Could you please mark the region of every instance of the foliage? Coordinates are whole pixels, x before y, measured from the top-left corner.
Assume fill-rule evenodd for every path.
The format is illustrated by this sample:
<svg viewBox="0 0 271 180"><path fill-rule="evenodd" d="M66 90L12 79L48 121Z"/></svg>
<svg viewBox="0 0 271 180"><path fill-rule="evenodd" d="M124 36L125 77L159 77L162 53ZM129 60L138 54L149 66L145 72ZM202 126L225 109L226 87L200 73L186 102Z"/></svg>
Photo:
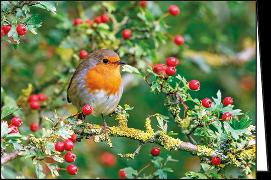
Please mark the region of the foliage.
<svg viewBox="0 0 271 180"><path fill-rule="evenodd" d="M83 22L75 26L72 19L68 11L66 2L26 1L2 1L1 6L1 26L11 23L12 27L6 38L1 36L1 43L7 50L6 56L1 56L1 62L6 68L1 69L1 74L5 75L1 88L1 155L7 159L5 163L19 157L23 159L31 159L37 178L54 177L70 177L61 171L66 169L63 153L56 151L54 146L56 142L63 141L70 138L74 133L78 136L76 146L82 145L85 139L90 139L100 144L105 143L114 150L120 145L121 152L117 153L120 160L129 163L122 163L120 168L124 169L127 178L155 178L164 179L173 174L179 178L242 178L251 176L255 170L255 130L254 121L250 114L244 113L234 105L224 106L222 100L226 93L224 88L215 84L216 97L212 98L213 104L210 108L206 108L201 104L202 97L214 96L203 85L199 91L190 91L188 78L194 77L181 68L191 66L194 62L197 66L195 73L210 72L213 67L222 67L233 64L242 67L251 59L238 58L237 54L244 49L253 49L254 45L249 32L244 33L251 38L241 37L242 32L239 26L236 31L227 37L224 32L214 30L208 35L197 32L207 28L214 28L216 22L208 22L217 12L212 11L213 6L221 8L224 4L208 3L192 6L190 2L183 2L180 6L182 11L180 15L195 23L196 28L186 22L179 29L171 22L176 22L178 17L171 17L166 8L173 3L163 2L148 2L147 8L139 6L139 2L102 2L94 3L89 6L88 2L71 2L70 6L75 5L76 12ZM122 60L128 64L122 67L123 79L132 76L132 81L126 84L124 94L130 92L130 84L148 88L144 98L155 97L161 102L164 110L158 111L153 102L151 110L139 115L133 120L133 113L138 112L140 107L133 107L121 102L110 118L115 120L110 123L108 135L101 133L101 124L96 118L88 117L84 120L77 119L75 109L66 102L66 89L71 75L80 61L79 51L83 49L90 52L97 49L111 49L117 52ZM200 159L200 168L196 170L190 170L180 175L169 165L182 161L175 158L170 151L186 151L190 154ZM175 56L181 60L176 76L159 75L153 71L153 65L162 61L168 56ZM149 158L139 166L128 162L139 159L141 154L147 156L142 148L154 143L165 149L166 155ZM42 102L39 110L34 110L29 107L29 96L39 93L44 93L48 96L48 100ZM122 147L115 137L122 137L127 138L130 144L134 141L138 143L136 150L131 153L124 153L127 149ZM18 133L13 133L8 122L14 115L23 119L24 123ZM111 20L107 23L86 23L89 18L94 18L103 14L107 14ZM16 32L16 26L21 23L26 25L27 29L34 34L21 37ZM181 46L174 45L174 36L181 33L185 40L185 44ZM41 128L36 132L30 132L26 125L38 121ZM230 2L226 5L231 8L231 12L237 16L237 21L241 21L234 11L243 4ZM225 16L218 16L231 27L225 31L232 32L234 27L228 19L227 12ZM122 33L123 29L130 29L132 33L131 39L122 39ZM211 163L211 157L221 157L221 164L216 166ZM232 116L232 120L222 121L222 115L228 111ZM204 14L204 24L194 17ZM215 48L210 52L200 52L207 48ZM41 16L45 13L52 25ZM236 47L243 41L248 42L242 47ZM91 156L81 151L86 148L80 148L82 156ZM84 178L79 168L77 176ZM247 12L249 8L242 8L242 13ZM16 45L17 49L11 49L10 44ZM99 174L93 173L91 177L99 177ZM144 125L146 130L141 130L140 124ZM189 35L188 31L197 34L193 36ZM5 176L5 165L1 172ZM43 8L49 12L39 11ZM244 22L249 24L250 20ZM138 98L133 94L134 99Z"/></svg>

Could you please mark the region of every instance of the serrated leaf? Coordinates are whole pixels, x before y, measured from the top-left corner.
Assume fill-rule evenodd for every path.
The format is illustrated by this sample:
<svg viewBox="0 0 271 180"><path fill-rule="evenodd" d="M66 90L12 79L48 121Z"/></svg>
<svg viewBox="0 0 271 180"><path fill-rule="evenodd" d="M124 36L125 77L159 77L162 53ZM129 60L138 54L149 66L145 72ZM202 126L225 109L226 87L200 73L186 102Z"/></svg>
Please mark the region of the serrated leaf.
<svg viewBox="0 0 271 180"><path fill-rule="evenodd" d="M58 176L59 176L58 169L57 171L58 167L58 166L54 164L51 164L47 163L47 165L50 170L53 177Z"/></svg>
<svg viewBox="0 0 271 180"><path fill-rule="evenodd" d="M64 161L64 159L56 155L52 156L53 159L58 162L63 163Z"/></svg>
<svg viewBox="0 0 271 180"><path fill-rule="evenodd" d="M45 9L48 11L53 12L51 13L56 14L56 8L52 2L43 1L39 1L39 4L33 5L40 8Z"/></svg>
<svg viewBox="0 0 271 180"><path fill-rule="evenodd" d="M185 173L185 176L188 177L195 179L208 179L208 178L205 174L196 172L191 172L193 171Z"/></svg>
<svg viewBox="0 0 271 180"><path fill-rule="evenodd" d="M36 167L35 170L36 174L38 179L42 179L45 178L45 174L44 174L42 165L39 163L38 163L34 166Z"/></svg>
<svg viewBox="0 0 271 180"><path fill-rule="evenodd" d="M1 122L1 138L7 135L9 131L8 128L8 123L6 121L2 121L4 122Z"/></svg>
<svg viewBox="0 0 271 180"><path fill-rule="evenodd" d="M64 139L66 139L70 138L70 137L73 133L74 132L66 127L68 126L63 126L55 133L60 136Z"/></svg>
<svg viewBox="0 0 271 180"><path fill-rule="evenodd" d="M252 123L251 119L247 116L246 116L244 117L243 117L239 120L238 120L234 118L233 119L231 122L231 124L230 124L232 128L234 128L236 130L240 129L244 129L248 127L250 127L248 126L252 124Z"/></svg>
<svg viewBox="0 0 271 180"><path fill-rule="evenodd" d="M125 65L122 67L122 71L125 72L126 72L138 75L142 76L142 75L137 68L134 67L129 65Z"/></svg>
<svg viewBox="0 0 271 180"><path fill-rule="evenodd" d="M126 177L129 179L133 179L136 175L137 177L138 173L137 170L136 170L131 167L128 167L123 169L125 171L126 175Z"/></svg>
<svg viewBox="0 0 271 180"><path fill-rule="evenodd" d="M162 170L164 169L159 169L155 171L154 174L156 177L157 175L159 179L167 179L167 173Z"/></svg>
<svg viewBox="0 0 271 180"><path fill-rule="evenodd" d="M153 163L154 167L158 169L159 168L161 168L162 164L163 158L158 156L159 157L154 157L153 160L150 161Z"/></svg>
<svg viewBox="0 0 271 180"><path fill-rule="evenodd" d="M19 110L21 108L9 106L5 105L1 110L1 119L3 119L11 114L12 114Z"/></svg>

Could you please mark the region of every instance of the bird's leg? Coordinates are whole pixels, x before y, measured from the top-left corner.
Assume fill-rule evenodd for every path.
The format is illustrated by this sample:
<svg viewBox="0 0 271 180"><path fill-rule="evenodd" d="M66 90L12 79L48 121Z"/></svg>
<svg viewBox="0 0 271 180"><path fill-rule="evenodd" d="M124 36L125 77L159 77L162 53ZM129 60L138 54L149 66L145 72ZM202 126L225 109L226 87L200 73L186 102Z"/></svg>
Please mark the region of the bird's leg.
<svg viewBox="0 0 271 180"><path fill-rule="evenodd" d="M108 137L108 130L110 130L110 129L107 125L106 120L105 122L105 118L103 114L101 114L103 121L102 130L105 134L105 138L107 141Z"/></svg>

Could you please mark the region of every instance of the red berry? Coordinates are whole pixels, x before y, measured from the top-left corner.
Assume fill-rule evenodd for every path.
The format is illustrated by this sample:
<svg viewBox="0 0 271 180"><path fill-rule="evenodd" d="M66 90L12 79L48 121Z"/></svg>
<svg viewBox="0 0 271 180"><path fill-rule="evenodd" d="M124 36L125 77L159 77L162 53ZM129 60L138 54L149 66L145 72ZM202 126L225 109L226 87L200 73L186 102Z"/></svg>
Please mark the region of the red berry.
<svg viewBox="0 0 271 180"><path fill-rule="evenodd" d="M126 174L125 170L121 169L119 171L119 177L122 179L126 178Z"/></svg>
<svg viewBox="0 0 271 180"><path fill-rule="evenodd" d="M223 101L224 106L232 105L233 103L234 102L232 97L225 97Z"/></svg>
<svg viewBox="0 0 271 180"><path fill-rule="evenodd" d="M93 22L89 19L88 19L84 22L87 24L91 27Z"/></svg>
<svg viewBox="0 0 271 180"><path fill-rule="evenodd" d="M102 23L102 21L101 16L97 16L99 17L95 17L94 22L98 24Z"/></svg>
<svg viewBox="0 0 271 180"><path fill-rule="evenodd" d="M77 26L83 23L83 20L81 18L77 18L73 20L73 25L76 26Z"/></svg>
<svg viewBox="0 0 271 180"><path fill-rule="evenodd" d="M65 158L65 161L69 163L74 162L76 159L76 155L75 154L71 152L67 152L64 158Z"/></svg>
<svg viewBox="0 0 271 180"><path fill-rule="evenodd" d="M35 94L33 94L29 96L29 102L34 101L39 101L39 96Z"/></svg>
<svg viewBox="0 0 271 180"><path fill-rule="evenodd" d="M88 56L88 52L85 50L81 50L79 54L80 59L86 59Z"/></svg>
<svg viewBox="0 0 271 180"><path fill-rule="evenodd" d="M176 67L178 63L178 59L174 57L168 57L166 60L166 62L167 66Z"/></svg>
<svg viewBox="0 0 271 180"><path fill-rule="evenodd" d="M122 35L123 39L130 39L132 35L132 31L130 29L126 29L122 31Z"/></svg>
<svg viewBox="0 0 271 180"><path fill-rule="evenodd" d="M215 156L211 158L213 159L211 160L212 164L213 165L218 166L216 165L220 165L221 161L220 157Z"/></svg>
<svg viewBox="0 0 271 180"><path fill-rule="evenodd" d="M64 141L64 146L65 150L70 151L74 148L74 143L70 140L68 139Z"/></svg>
<svg viewBox="0 0 271 180"><path fill-rule="evenodd" d="M23 123L21 118L17 117L13 117L11 120L11 124L15 126L20 127L22 124Z"/></svg>
<svg viewBox="0 0 271 180"><path fill-rule="evenodd" d="M12 130L9 132L9 134L18 133L19 131L18 127L13 125L14 124L11 124L7 127Z"/></svg>
<svg viewBox="0 0 271 180"><path fill-rule="evenodd" d="M1 27L1 33L3 30L3 35L7 35L11 29L11 25L3 25L2 29Z"/></svg>
<svg viewBox="0 0 271 180"><path fill-rule="evenodd" d="M174 5L170 5L172 6L169 6L168 11L171 15L176 16L180 14L180 10L178 6Z"/></svg>
<svg viewBox="0 0 271 180"><path fill-rule="evenodd" d="M27 27L23 24L19 24L16 28L16 30L18 34L18 35L22 36L26 34L27 32Z"/></svg>
<svg viewBox="0 0 271 180"><path fill-rule="evenodd" d="M161 74L165 75L165 71L167 67L166 66L165 64L157 64L153 66L153 70L156 74L160 75Z"/></svg>
<svg viewBox="0 0 271 180"><path fill-rule="evenodd" d="M70 175L74 175L77 174L78 170L78 167L75 165L73 164L71 164L67 166L67 171Z"/></svg>
<svg viewBox="0 0 271 180"><path fill-rule="evenodd" d="M158 156L160 153L160 148L158 147L153 147L151 150L152 157L153 156Z"/></svg>
<svg viewBox="0 0 271 180"><path fill-rule="evenodd" d="M222 118L223 121L230 120L232 120L232 114L228 112L224 112L226 113L223 113Z"/></svg>
<svg viewBox="0 0 271 180"><path fill-rule="evenodd" d="M68 139L71 140L72 142L76 142L77 138L77 135L76 134L72 134L70 138Z"/></svg>
<svg viewBox="0 0 271 180"><path fill-rule="evenodd" d="M204 98L202 101L202 105L207 108L210 108L212 105L212 101L208 98Z"/></svg>
<svg viewBox="0 0 271 180"><path fill-rule="evenodd" d="M180 35L176 35L174 39L175 44L179 46L183 44L184 42L184 38Z"/></svg>
<svg viewBox="0 0 271 180"><path fill-rule="evenodd" d="M88 115L92 114L93 110L93 109L89 104L85 104L87 105L83 106L82 111L84 115Z"/></svg>
<svg viewBox="0 0 271 180"><path fill-rule="evenodd" d="M105 152L101 154L100 157L100 161L103 165L110 166L114 166L116 163L116 158L113 154L108 152Z"/></svg>
<svg viewBox="0 0 271 180"><path fill-rule="evenodd" d="M5 34L2 28L1 29L1 37L4 36L5 36Z"/></svg>
<svg viewBox="0 0 271 180"><path fill-rule="evenodd" d="M31 122L30 129L32 132L35 132L39 130L39 124L35 122L33 122L32 124Z"/></svg>
<svg viewBox="0 0 271 180"><path fill-rule="evenodd" d="M172 76L176 74L176 68L174 67L169 67L171 66L167 67L165 71L168 76Z"/></svg>
<svg viewBox="0 0 271 180"><path fill-rule="evenodd" d="M46 101L47 100L47 96L45 94L41 93L37 95L39 96L38 97L39 101Z"/></svg>
<svg viewBox="0 0 271 180"><path fill-rule="evenodd" d="M199 90L200 88L200 82L197 80L191 80L189 83L189 88L192 90Z"/></svg>
<svg viewBox="0 0 271 180"><path fill-rule="evenodd" d="M106 23L110 21L108 20L110 20L108 15L107 14L103 14L102 16L101 14L101 22Z"/></svg>
<svg viewBox="0 0 271 180"><path fill-rule="evenodd" d="M65 148L64 147L64 142L56 142L55 145L55 150L59 152L63 152Z"/></svg>
<svg viewBox="0 0 271 180"><path fill-rule="evenodd" d="M147 6L147 1L141 0L139 3L139 4L142 8L146 8Z"/></svg>
<svg viewBox="0 0 271 180"><path fill-rule="evenodd" d="M30 101L30 103L29 104L31 109L35 110L39 110L40 109L40 105L38 101Z"/></svg>

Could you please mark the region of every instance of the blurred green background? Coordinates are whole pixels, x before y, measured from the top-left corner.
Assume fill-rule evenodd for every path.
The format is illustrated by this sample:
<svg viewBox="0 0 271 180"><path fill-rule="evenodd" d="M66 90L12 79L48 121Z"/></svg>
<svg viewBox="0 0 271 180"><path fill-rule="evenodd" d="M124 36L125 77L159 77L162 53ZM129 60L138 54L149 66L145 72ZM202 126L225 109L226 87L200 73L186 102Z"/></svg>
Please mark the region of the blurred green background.
<svg viewBox="0 0 271 180"><path fill-rule="evenodd" d="M188 80L197 79L201 82L201 90L193 95L200 99L214 96L219 88L222 92L222 96L233 96L236 107L246 112L256 123L256 59L255 55L256 33L256 2L220 2L184 2L162 1L160 2L149 2L149 7L159 7L158 11L166 12L168 7L172 4L179 6L182 14L176 17L168 16L166 21L170 27L168 31L172 34L181 34L185 37L186 43L184 47L179 48L173 43L168 43L159 50L162 63L167 56L175 55L180 58L181 64L176 71ZM17 49L13 49L7 44L1 42L1 85L8 94L17 98L28 83L37 84L41 83L53 76L55 71L61 70L61 64L56 49L68 33L58 29L59 19L45 11L32 9L34 13L41 15L43 23L36 36L29 33ZM75 164L79 166L79 173L72 178L117 178L119 169L129 166L139 170L151 160L150 150L153 144L144 145L141 152L134 160L128 160L118 157L117 153L130 153L136 149L138 143L122 138L113 138L113 149L109 148L104 143L96 144L89 140L76 143L75 150L77 157ZM129 104L135 108L131 112L128 126L143 129L146 116L158 112L164 115L169 115L163 105L163 97L151 93L147 85L142 81L137 86L129 88L124 92L120 104ZM168 152L162 148L161 156L171 155L180 161L168 163L175 172L167 174L169 178L181 178L185 172L198 167L198 159L185 152ZM89 9L98 2L58 2L57 13L66 15L71 21L80 16L80 8L86 9L85 13L90 19L94 17ZM21 172L28 177L34 177L35 173L31 160L18 159L6 166L8 177L13 177ZM116 165L109 167L102 165L99 160L100 154L105 151L113 152L117 157ZM178 133L173 122L169 122L169 128ZM114 2L118 6L125 6L130 2ZM61 173L60 178L71 178L66 172ZM22 132L29 130L25 122ZM88 118L100 124L100 119ZM114 122L108 120L108 124L114 124ZM66 101L64 93L62 101ZM179 138L186 139L180 134Z"/></svg>

